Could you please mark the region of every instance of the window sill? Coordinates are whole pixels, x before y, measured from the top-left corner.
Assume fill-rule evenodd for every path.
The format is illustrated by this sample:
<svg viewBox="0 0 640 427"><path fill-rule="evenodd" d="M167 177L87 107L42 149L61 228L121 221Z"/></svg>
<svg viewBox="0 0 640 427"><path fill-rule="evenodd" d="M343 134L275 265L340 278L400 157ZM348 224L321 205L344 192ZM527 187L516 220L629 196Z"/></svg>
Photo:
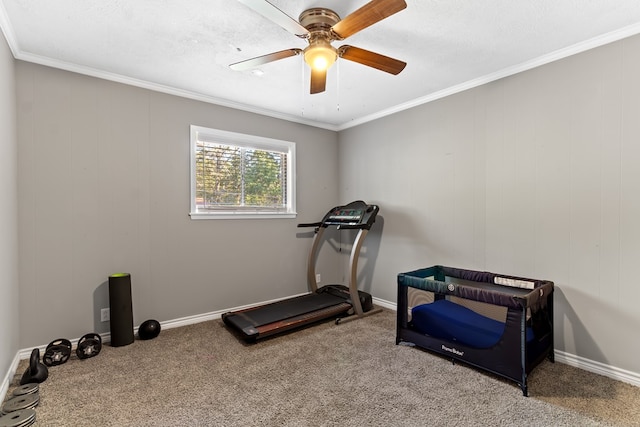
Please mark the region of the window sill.
<svg viewBox="0 0 640 427"><path fill-rule="evenodd" d="M236 212L238 213L225 212L213 213L209 212L205 213L199 212L191 212L190 214L191 220L224 219L285 219L296 218L297 214L296 212L279 213L257 212Z"/></svg>

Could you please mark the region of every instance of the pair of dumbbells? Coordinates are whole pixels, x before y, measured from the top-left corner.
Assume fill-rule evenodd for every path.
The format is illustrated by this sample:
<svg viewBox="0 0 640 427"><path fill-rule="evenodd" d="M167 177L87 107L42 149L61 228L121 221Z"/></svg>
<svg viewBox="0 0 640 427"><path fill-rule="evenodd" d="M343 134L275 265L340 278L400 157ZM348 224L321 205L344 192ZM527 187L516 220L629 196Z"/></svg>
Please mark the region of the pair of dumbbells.
<svg viewBox="0 0 640 427"><path fill-rule="evenodd" d="M43 356L43 361L46 366L56 366L67 362L71 355L72 351L72 344L68 339L60 338L51 342L47 347ZM77 357L81 359L87 359L98 355L102 347L102 341L101 336L95 333L89 333L80 338L76 350Z"/></svg>

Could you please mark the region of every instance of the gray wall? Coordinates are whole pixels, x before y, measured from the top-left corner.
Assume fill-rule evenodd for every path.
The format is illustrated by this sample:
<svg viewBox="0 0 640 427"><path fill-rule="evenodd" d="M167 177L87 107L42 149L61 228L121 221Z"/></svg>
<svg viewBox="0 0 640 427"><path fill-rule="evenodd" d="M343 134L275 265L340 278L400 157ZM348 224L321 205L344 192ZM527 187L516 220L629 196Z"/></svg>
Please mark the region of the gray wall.
<svg viewBox="0 0 640 427"><path fill-rule="evenodd" d="M0 206L0 281L0 388L19 347L18 286L18 239L17 230L18 226L17 205L17 155L15 82L14 67L14 60L2 33L0 31L0 197L1 201Z"/></svg>
<svg viewBox="0 0 640 427"><path fill-rule="evenodd" d="M640 36L628 39L347 130L340 132L340 198L361 197L380 203L385 225L373 279L375 296L395 301L396 273L438 264L553 280L557 285L555 313L556 349L632 372L640 372L640 342L638 338L640 288L636 269L640 255Z"/></svg>
<svg viewBox="0 0 640 427"><path fill-rule="evenodd" d="M91 331L108 332L107 324L98 322L99 308L108 306L108 275L119 271L132 274L134 321L136 325L149 318L167 321L306 292L306 259L313 235L296 228L297 223L318 221L338 201L337 133L18 61L17 60L19 164L20 347L42 345L60 336L72 339ZM191 124L297 142L297 219L245 220L189 220L189 128ZM324 245L318 270L326 281L343 274L333 268L340 256Z"/></svg>

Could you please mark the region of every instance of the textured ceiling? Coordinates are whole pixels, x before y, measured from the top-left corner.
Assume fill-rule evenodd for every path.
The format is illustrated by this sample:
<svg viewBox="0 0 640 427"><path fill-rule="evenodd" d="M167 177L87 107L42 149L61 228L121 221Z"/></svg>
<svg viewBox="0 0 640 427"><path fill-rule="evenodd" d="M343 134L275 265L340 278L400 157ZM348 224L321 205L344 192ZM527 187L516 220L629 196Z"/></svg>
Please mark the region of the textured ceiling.
<svg viewBox="0 0 640 427"><path fill-rule="evenodd" d="M396 76L341 59L329 70L326 93L309 95L309 72L300 55L260 66L261 73L230 70L228 64L288 48L304 48L306 43L241 3L233 0L0 0L0 25L16 58L132 84L332 129L341 129L478 84L640 32L640 0L429 0L408 0L406 9L334 45L349 44L399 59L408 63L404 71ZM365 0L324 0L294 1L271 0L272 4L296 20L303 10L313 7L328 7L344 17L365 4Z"/></svg>

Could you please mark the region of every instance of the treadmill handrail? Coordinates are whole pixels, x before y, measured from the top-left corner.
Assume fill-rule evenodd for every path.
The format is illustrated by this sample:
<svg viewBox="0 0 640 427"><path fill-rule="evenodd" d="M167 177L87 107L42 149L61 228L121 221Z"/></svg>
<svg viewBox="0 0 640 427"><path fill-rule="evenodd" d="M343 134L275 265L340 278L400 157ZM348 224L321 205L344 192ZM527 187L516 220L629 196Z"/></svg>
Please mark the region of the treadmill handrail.
<svg viewBox="0 0 640 427"><path fill-rule="evenodd" d="M322 222L316 222L314 223L305 223L297 224L298 229L299 228L312 227L318 227L322 225Z"/></svg>

